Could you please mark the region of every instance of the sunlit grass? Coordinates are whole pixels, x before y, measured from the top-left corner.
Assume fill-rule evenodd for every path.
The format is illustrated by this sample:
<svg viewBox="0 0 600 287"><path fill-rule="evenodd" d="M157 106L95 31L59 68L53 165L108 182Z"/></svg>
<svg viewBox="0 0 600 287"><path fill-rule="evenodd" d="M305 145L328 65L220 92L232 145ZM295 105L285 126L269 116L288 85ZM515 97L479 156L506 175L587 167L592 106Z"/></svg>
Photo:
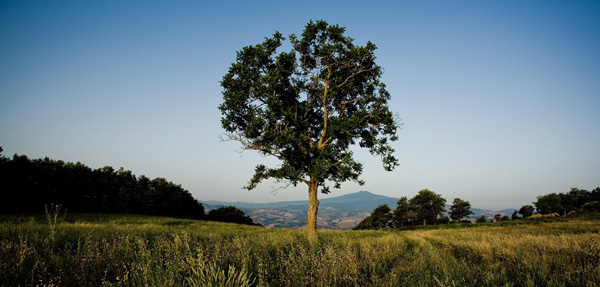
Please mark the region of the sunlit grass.
<svg viewBox="0 0 600 287"><path fill-rule="evenodd" d="M318 241L308 241L303 230L273 229L231 224L146 216L90 215L70 215L50 227L46 218L0 217L0 286L223 286L230 282L239 282L233 285L272 286L595 286L600 284L600 223L592 220L576 220L499 225L487 224L474 226L402 231L320 231Z"/></svg>

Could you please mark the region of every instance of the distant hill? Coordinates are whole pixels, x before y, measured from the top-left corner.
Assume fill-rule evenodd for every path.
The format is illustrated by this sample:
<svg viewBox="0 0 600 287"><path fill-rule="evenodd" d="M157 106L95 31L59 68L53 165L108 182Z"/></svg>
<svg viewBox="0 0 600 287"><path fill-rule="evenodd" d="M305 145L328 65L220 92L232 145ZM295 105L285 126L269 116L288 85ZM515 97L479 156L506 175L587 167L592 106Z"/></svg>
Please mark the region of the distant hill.
<svg viewBox="0 0 600 287"><path fill-rule="evenodd" d="M338 197L320 199L319 209L332 208L342 211L364 211L369 212L381 204L387 204L391 207L395 207L398 200L398 198L389 197L372 193L367 191L360 191L355 193L343 195ZM254 209L301 209L306 210L308 206L308 200L301 201L287 201L267 203L230 202L212 201L202 201L202 203L208 206L221 206L232 205L239 208Z"/></svg>
<svg viewBox="0 0 600 287"><path fill-rule="evenodd" d="M390 208L394 209L399 198L390 197L376 194L366 191L361 191L354 193L320 200L318 216L318 228L333 229L349 229L354 227L374 209L381 204L387 204ZM208 211L219 207L232 205L242 210L253 218L254 221L268 227L283 228L303 228L306 224L306 215L308 204L308 200L301 201L287 201L266 203L233 202L211 201L201 201ZM471 209L475 213L471 217L473 220L483 215L490 219L497 213L510 215L514 209L508 209L500 211L495 211L473 208ZM449 204L445 207L449 209Z"/></svg>

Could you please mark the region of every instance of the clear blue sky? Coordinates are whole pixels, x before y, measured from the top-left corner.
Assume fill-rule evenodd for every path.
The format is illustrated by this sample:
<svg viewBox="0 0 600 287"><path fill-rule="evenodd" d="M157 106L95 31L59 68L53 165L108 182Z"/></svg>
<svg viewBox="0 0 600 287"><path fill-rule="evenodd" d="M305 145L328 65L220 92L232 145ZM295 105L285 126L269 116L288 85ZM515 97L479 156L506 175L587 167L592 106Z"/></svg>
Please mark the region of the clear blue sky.
<svg viewBox="0 0 600 287"><path fill-rule="evenodd" d="M233 142L220 142L220 114L217 107L222 100L220 82L241 47L258 43L277 30L285 35L300 34L307 21L322 19L345 27L358 45L371 41L377 45L378 62L386 71L383 79L392 95L391 108L401 116L405 125L395 146L401 166L391 173L385 172L378 161L365 152L357 152L357 158L365 164L365 187L347 183L329 197L364 190L390 196L412 196L425 187L451 200L456 197L470 201L474 207L499 209L529 204L542 194L568 191L572 186L590 190L600 185L600 1L292 1L78 1L0 1L0 143L6 156L22 153L33 158L48 157L83 163L95 169L104 166L124 167L139 176L164 177L183 186L200 200L251 201L259 202L306 199L307 187L301 186L271 193L272 182L265 182L253 191L242 190L257 163L277 164L252 152L236 153L240 146Z"/></svg>

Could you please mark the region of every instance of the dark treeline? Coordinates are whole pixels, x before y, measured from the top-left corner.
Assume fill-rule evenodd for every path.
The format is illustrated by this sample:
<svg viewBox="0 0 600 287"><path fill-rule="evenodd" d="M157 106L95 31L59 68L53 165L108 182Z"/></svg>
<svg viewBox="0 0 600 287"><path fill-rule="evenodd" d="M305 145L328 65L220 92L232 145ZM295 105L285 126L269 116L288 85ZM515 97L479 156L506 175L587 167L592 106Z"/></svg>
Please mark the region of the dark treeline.
<svg viewBox="0 0 600 287"><path fill-rule="evenodd" d="M190 193L179 185L173 183L163 178L150 179L142 175L138 177L131 172L122 168L116 170L111 167L92 169L82 164L49 159L30 159L24 155L14 155L12 159L5 157L0 152L0 181L3 206L0 210L1 213L38 213L43 212L46 204L59 204L70 213L123 213L166 216L201 219L205 217L203 206L194 199Z"/></svg>
<svg viewBox="0 0 600 287"><path fill-rule="evenodd" d="M403 197L398 200L396 208L392 210L387 204L377 206L370 215L362 220L354 229L372 229L401 228L407 226L435 224L447 224L453 222L471 223L468 216L473 214L470 203L459 198L455 199L447 212L445 206L446 199L430 190L424 189L412 198ZM600 212L600 186L591 191L575 188L566 193L554 193L538 196L533 205L525 205L513 212L512 216L496 214L492 221L516 220L526 218L535 218L563 216L563 217ZM489 221L482 215L475 222L480 223Z"/></svg>
<svg viewBox="0 0 600 287"><path fill-rule="evenodd" d="M539 214L551 214L556 213L565 216L570 212L579 211L581 212L596 211L600 210L600 186L591 191L576 188L572 188L569 192L563 193L552 193L540 196L537 197L537 201L533 203L536 209Z"/></svg>

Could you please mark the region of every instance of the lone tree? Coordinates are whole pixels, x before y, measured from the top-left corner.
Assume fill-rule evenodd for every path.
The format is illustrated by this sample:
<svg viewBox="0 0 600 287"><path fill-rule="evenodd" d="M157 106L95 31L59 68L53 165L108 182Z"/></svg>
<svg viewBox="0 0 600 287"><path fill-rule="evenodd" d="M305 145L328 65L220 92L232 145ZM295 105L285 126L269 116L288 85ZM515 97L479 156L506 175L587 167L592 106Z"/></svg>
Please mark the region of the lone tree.
<svg viewBox="0 0 600 287"><path fill-rule="evenodd" d="M423 225L427 225L427 220L431 223L435 223L438 217L442 215L445 210L445 205L446 201L441 195L427 189L423 189L416 195L408 201L410 205L417 213L417 218L423 222Z"/></svg>
<svg viewBox="0 0 600 287"><path fill-rule="evenodd" d="M460 221L464 218L474 214L471 210L471 206L470 202L466 201L463 200L459 198L455 198L450 208L450 212L449 216L452 220L456 221Z"/></svg>
<svg viewBox="0 0 600 287"><path fill-rule="evenodd" d="M353 39L344 35L345 28L329 25L324 21L311 22L306 25L300 37L289 35L291 48L288 52L282 51L282 43L287 40L278 32L260 44L245 47L237 53L237 58L221 81L224 101L219 107L222 114L221 123L226 132L224 140L232 140L240 142L244 150L254 150L265 156L274 156L282 162L276 167L256 166L254 175L245 188L250 190L263 180L273 178L287 186L305 183L308 187L309 202L308 211L308 233L312 238L316 233L316 219L319 202L317 197L318 189L325 194L330 192L327 181L333 183L333 188L340 188L341 182L350 181L365 184L359 177L362 172L362 165L353 158L351 147L356 144L370 150L371 154L381 157L385 170L392 171L398 164L389 142L397 140L396 133L400 124L387 105L390 95L380 80L383 71L375 62L375 45L369 42L364 46L353 45Z"/></svg>

